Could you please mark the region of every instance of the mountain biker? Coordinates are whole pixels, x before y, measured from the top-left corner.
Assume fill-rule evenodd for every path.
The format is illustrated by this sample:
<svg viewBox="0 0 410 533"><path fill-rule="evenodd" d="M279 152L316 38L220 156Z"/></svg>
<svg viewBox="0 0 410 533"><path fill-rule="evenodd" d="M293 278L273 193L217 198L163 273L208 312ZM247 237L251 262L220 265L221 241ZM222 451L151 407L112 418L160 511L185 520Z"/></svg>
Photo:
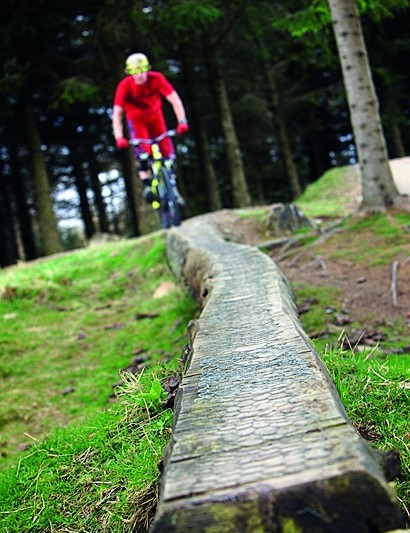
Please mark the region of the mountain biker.
<svg viewBox="0 0 410 533"><path fill-rule="evenodd" d="M184 106L177 92L162 73L151 70L147 56L142 53L135 53L126 58L125 71L128 75L119 82L115 91L112 122L113 131L117 148L124 149L129 147L129 141L124 135L123 121L125 116L128 126L130 138L150 139L164 133L167 129L162 107L163 97L171 104L178 123L176 130L179 135L186 133L189 129ZM151 179L147 158L147 154L151 153L151 146L141 144L135 151L136 159L139 164L139 176L144 185L143 197L148 202L152 202ZM164 158L175 160L175 149L170 137L165 137L159 144L161 152ZM177 199L183 204L183 200L177 190Z"/></svg>

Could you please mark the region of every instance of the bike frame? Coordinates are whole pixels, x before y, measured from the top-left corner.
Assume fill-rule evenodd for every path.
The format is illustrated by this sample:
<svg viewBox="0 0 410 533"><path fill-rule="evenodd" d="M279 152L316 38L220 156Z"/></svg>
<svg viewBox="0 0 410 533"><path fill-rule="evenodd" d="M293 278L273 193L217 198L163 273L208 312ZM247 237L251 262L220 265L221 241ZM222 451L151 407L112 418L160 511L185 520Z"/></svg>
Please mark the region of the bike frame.
<svg viewBox="0 0 410 533"><path fill-rule="evenodd" d="M152 188L154 193L159 199L152 202L152 207L158 212L161 224L163 228L167 229L171 227L180 225L181 221L180 211L176 199L170 177L169 170L164 163L166 160L162 155L158 143L166 137L171 137L176 135L176 130L171 129L154 138L148 139L134 138L129 141L132 146L137 146L143 144L150 145L152 153L149 156L149 161L152 173Z"/></svg>

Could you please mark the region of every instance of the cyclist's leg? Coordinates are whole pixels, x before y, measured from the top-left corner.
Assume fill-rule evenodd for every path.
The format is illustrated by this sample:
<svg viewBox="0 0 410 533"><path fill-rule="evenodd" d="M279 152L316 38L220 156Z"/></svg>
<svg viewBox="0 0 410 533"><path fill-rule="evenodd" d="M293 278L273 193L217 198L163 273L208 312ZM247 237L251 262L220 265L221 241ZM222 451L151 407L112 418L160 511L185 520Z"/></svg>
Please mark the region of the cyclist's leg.
<svg viewBox="0 0 410 533"><path fill-rule="evenodd" d="M152 137L156 137L162 134L167 130L167 126L162 112L159 112L151 116L150 121L150 132ZM166 137L158 143L163 157L167 159L170 158L175 158L175 149L172 141L170 137Z"/></svg>
<svg viewBox="0 0 410 533"><path fill-rule="evenodd" d="M138 174L143 186L142 196L145 202L151 204L158 199L151 186L152 182L152 171L149 162L149 158L152 153L150 144L140 144L134 148L134 156L136 161ZM131 138L150 139L151 135L149 128L149 123L143 120L133 121L134 122L129 121L129 129Z"/></svg>
<svg viewBox="0 0 410 533"><path fill-rule="evenodd" d="M148 180L152 177L149 169L148 158L151 154L151 146L148 144L141 144L134 148L134 154L139 174L140 180ZM150 139L149 125L143 120L139 120L137 121L129 121L128 124L131 138Z"/></svg>

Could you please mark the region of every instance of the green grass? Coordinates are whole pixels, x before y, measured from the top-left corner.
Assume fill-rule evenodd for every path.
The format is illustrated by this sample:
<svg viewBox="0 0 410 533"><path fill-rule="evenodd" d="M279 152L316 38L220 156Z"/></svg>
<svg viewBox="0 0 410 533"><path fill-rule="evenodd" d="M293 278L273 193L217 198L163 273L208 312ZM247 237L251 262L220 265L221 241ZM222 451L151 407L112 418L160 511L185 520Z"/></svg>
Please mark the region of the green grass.
<svg viewBox="0 0 410 533"><path fill-rule="evenodd" d="M155 288L161 281L174 279L164 260L164 246L161 239L139 244L135 241L76 253L8 270L0 277L0 318L2 322L0 333L1 354L0 365L1 386L0 399L0 421L3 439L2 463L13 457L16 448L30 441L25 432L36 438L47 433L49 426L55 423L63 426L105 406L113 385L118 379L118 371L131 363L134 351L142 351L148 355L151 364L176 351L172 343L183 337L186 323L191 317L192 306L187 306L185 289L176 287L170 295L158 301L151 299ZM157 317L137 320L137 314L159 313ZM74 389L72 393L64 395L63 391ZM168 333L176 322L172 336Z"/></svg>
<svg viewBox="0 0 410 533"><path fill-rule="evenodd" d="M0 531L6 533L105 531L111 533L145 531L156 500L158 481L158 465L169 438L173 413L161 407L165 379L181 370L180 355L186 343L186 325L198 312L196 304L184 288L177 284L169 294L159 299L153 299L154 290L163 282L176 282L165 261L163 235L159 234L61 255L3 270L0 275ZM403 476L395 483L404 512L410 508L410 473L408 409L409 401L409 355L386 355L380 346L372 352L360 353L340 347L339 333L331 332L330 336L314 341L334 381L352 422L372 444L383 450L399 448L403 465ZM309 188L301 198L301 207L308 216L344 216L345 169L334 169ZM403 251L409 226L409 215L396 214L388 219L378 216L349 222L349 231L368 236L370 232L380 247L375 255L391 258L392 249ZM307 332L324 331L328 325L325 311L339 296L332 290L295 284L294 288L298 302L315 298L319 303L300 317ZM397 332L396 338L389 334L388 347L393 350L408 345L408 331L392 326ZM134 358L140 356L145 359L136 375L124 371ZM354 256L344 239L343 258ZM315 237L306 236L299 244L307 247ZM260 220L265 215L257 211L250 214ZM121 377L123 386L113 388ZM362 255L360 260L367 261L372 257Z"/></svg>
<svg viewBox="0 0 410 533"><path fill-rule="evenodd" d="M353 424L371 445L383 451L394 449L399 451L402 464L402 476L394 481L404 516L410 527L410 426L408 414L410 402L410 335L407 327L402 321L378 327L381 333L386 333L389 340L362 351L350 345L347 337L340 327L332 327L331 318L342 307L337 294L332 288L311 286L297 283L292 286L299 306L313 300L314 305L308 306L308 312L299 315L304 329L312 339L335 384L342 402ZM364 328L359 324L350 324L349 327ZM325 313L328 308L334 311L329 314Z"/></svg>
<svg viewBox="0 0 410 533"><path fill-rule="evenodd" d="M410 524L410 427L408 415L410 402L410 354L404 355L392 355L388 356L379 352L377 348L364 352L357 352L351 348L343 348L340 342L327 346L321 355L337 388L340 397L353 424L368 442L382 451L394 449L399 451L402 468L402 475L395 483L398 497L401 503L404 515Z"/></svg>
<svg viewBox="0 0 410 533"><path fill-rule="evenodd" d="M269 213L269 209L263 208L254 208L250 210L236 209L235 208L234 212L244 219L253 219L261 223L266 223L266 219Z"/></svg>
<svg viewBox="0 0 410 533"><path fill-rule="evenodd" d="M160 410L158 400L149 407L141 405L158 382L148 377L144 382L130 377L117 404L85 424L54 432L46 441L39 443L14 466L0 478L0 492L2 496L0 520L2 532L91 531L131 531L133 527L143 528L149 518L148 512L155 506L156 485L158 478L158 465L169 437L173 413L168 410ZM156 392L157 399L161 398L162 388L159 383L160 393Z"/></svg>
<svg viewBox="0 0 410 533"><path fill-rule="evenodd" d="M163 235L159 234L149 238L129 240L53 257L4 270L0 274L0 425L1 429L0 532L95 531L120 532L134 529L143 531L150 512L155 504L159 471L157 467L170 434L172 412L161 407L164 380L179 371L181 354L187 342L186 325L197 313L197 305L185 288L177 283L166 262ZM170 292L160 298L154 298L154 291L164 282L171 283ZM135 376L125 371L136 357L143 359Z"/></svg>
<svg viewBox="0 0 410 533"><path fill-rule="evenodd" d="M324 250L326 256L330 259L349 261L356 264L365 263L370 266L390 265L395 258L404 258L410 254L410 215L397 213L393 214L380 213L376 215L358 218L350 216L341 221L334 233L327 236L319 235L307 236L298 240L298 246L288 252L289 256L298 255L306 245L313 244L315 252L319 254Z"/></svg>
<svg viewBox="0 0 410 533"><path fill-rule="evenodd" d="M349 211L346 204L346 192L357 183L350 176L349 167L338 167L327 171L320 179L309 185L302 195L296 202L305 214L311 218L320 217L326 217L337 218L349 215Z"/></svg>
<svg viewBox="0 0 410 533"><path fill-rule="evenodd" d="M332 315L326 313L326 309L330 306L336 308L341 305L342 294L333 288L312 286L296 282L292 285L299 307L307 305L308 311L302 314L301 317L305 331L311 335L321 331L327 331Z"/></svg>
<svg viewBox="0 0 410 533"><path fill-rule="evenodd" d="M350 223L349 227L350 231L360 231L366 229L371 230L372 233L383 238L391 240L391 239L396 240L400 243L404 241L404 236L410 232L410 214L406 213L395 213L387 217L385 214L379 213L362 218Z"/></svg>
<svg viewBox="0 0 410 533"><path fill-rule="evenodd" d="M340 296L334 288L325 288L294 282L293 287L298 305L314 300L315 304L300 316L303 327L311 337L337 388L340 397L353 424L371 445L383 451L394 449L399 450L403 474L394 482L407 527L410 527L410 425L409 420L410 390L410 333L407 322L402 318L391 324L381 323L377 330L386 334L387 339L371 349L360 351L358 347L349 347L344 332L332 324L332 315L342 310L342 302ZM363 217L351 216L346 207L349 201L349 187L352 182L348 175L348 167L330 170L323 177L308 188L297 203L309 217L345 218L340 225L343 230L330 236L314 249L314 253L329 259L339 259L372 267L391 265L393 260L402 260L409 255L410 217L409 213L386 213ZM294 253L301 254L308 243L301 241ZM365 325L352 323L348 328L366 329ZM326 308L333 308L333 313L327 314Z"/></svg>

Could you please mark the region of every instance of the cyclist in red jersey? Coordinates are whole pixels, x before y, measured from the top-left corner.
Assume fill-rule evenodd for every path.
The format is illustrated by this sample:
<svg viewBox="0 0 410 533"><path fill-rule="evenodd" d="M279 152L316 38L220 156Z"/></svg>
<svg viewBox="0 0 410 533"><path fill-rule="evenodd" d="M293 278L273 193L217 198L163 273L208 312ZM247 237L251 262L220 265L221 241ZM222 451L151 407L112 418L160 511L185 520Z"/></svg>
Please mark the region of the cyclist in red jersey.
<svg viewBox="0 0 410 533"><path fill-rule="evenodd" d="M125 71L128 75L117 85L114 100L112 123L113 131L117 148L124 149L129 147L128 139L124 137L123 120L126 118L131 138L152 138L164 133L167 129L162 107L163 99L167 100L171 105L175 114L178 124L176 129L178 134L186 133L189 128L186 117L184 106L177 92L161 72L152 71L147 56L141 53L136 53L127 57L125 65ZM150 145L140 145L136 152L136 157L139 162L139 174L147 190L150 186L150 175L148 169L148 164L143 155L151 152ZM175 150L171 139L167 137L159 142L161 152L165 158L175 159Z"/></svg>

